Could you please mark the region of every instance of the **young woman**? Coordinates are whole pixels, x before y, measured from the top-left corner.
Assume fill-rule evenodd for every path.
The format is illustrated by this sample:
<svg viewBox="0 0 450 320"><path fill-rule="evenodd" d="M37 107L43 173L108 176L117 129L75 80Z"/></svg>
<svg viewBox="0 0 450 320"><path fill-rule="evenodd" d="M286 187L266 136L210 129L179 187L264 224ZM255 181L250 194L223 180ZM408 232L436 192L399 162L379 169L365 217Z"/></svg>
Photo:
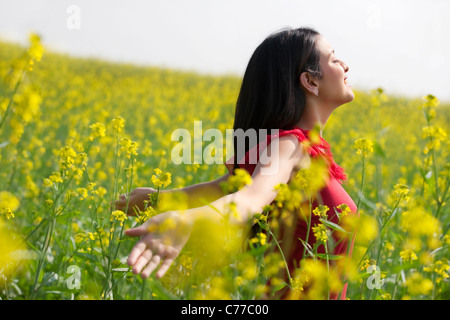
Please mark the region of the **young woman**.
<svg viewBox="0 0 450 320"><path fill-rule="evenodd" d="M165 193L176 192L185 192L192 202L189 209L182 211L170 211L159 214L137 228L126 230L127 235L141 237L130 253L128 261L134 273L146 278L157 269L155 276L159 278L164 275L189 238L190 228L197 219L207 217L213 219L218 218L217 212L209 206L195 203L196 194L208 195L212 206L224 212L231 201L235 203L240 216L234 223L245 223L257 212L262 212L264 207L272 202L277 196L275 186L281 183L287 183L298 168L306 167L310 158L322 158L327 162L330 175L325 187L320 191L321 204L334 208L342 204L347 204L352 212L356 212L356 206L340 184L345 178L343 171L334 161L329 145L322 137L322 132L332 112L340 106L353 100L355 95L346 81L349 68L344 62L336 57L333 48L320 33L311 28L298 28L279 31L266 38L257 48L251 58L245 72L236 106L234 130L263 129L278 129L279 135L269 135L268 143L277 139L278 147L271 150L271 159L277 159L277 171L270 170L271 174L261 174L274 163L259 161L253 164L233 159L227 163L228 173L219 179L175 190L161 192L162 202ZM234 193L223 194L219 184L226 180L238 167L246 169L251 175L253 182ZM150 188L139 188L132 191L129 201L129 208L136 206L142 209L143 203L154 190ZM286 254L291 269L300 262L304 246L297 240L298 244ZM310 132L317 124L320 128L320 141L310 148L304 148L305 141L310 139ZM155 228L169 218L179 221L177 228L159 233ZM295 227L293 238L306 238L306 221L297 221ZM343 243L335 248L334 254L345 254L347 246ZM115 205L119 209L125 209L126 200L122 195ZM316 241L311 236L310 243ZM235 140L235 156L237 149ZM320 203L315 201L314 207ZM248 152L250 147L245 146Z"/></svg>

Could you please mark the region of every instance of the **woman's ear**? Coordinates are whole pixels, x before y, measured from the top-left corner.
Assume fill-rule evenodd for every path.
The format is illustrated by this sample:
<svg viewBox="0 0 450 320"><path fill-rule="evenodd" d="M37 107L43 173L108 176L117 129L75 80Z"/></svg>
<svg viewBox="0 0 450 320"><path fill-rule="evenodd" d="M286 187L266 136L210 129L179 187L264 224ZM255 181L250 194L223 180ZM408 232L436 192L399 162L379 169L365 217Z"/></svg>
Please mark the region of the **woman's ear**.
<svg viewBox="0 0 450 320"><path fill-rule="evenodd" d="M306 72L301 73L300 78L300 85L308 92L313 95L318 96L319 92L318 82L317 81L310 73L305 71Z"/></svg>

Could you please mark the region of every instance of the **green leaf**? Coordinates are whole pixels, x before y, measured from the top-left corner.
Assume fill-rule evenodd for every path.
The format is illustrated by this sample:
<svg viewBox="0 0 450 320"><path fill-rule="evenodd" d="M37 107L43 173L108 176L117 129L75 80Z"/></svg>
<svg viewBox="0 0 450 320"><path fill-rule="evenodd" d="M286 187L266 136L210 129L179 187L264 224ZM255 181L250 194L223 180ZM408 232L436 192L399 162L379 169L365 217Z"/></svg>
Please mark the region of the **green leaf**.
<svg viewBox="0 0 450 320"><path fill-rule="evenodd" d="M288 285L286 282L283 282L281 283L277 286L276 286L273 288L271 293L273 294L278 291L282 289Z"/></svg>
<svg viewBox="0 0 450 320"><path fill-rule="evenodd" d="M386 155L383 150L379 143L375 141L374 144L374 150L375 154L379 155L380 156L385 159L387 158Z"/></svg>
<svg viewBox="0 0 450 320"><path fill-rule="evenodd" d="M302 239L301 238L297 238L302 242L303 246L307 249L306 250L310 256L314 257L314 253L311 251L312 249L310 245Z"/></svg>
<svg viewBox="0 0 450 320"><path fill-rule="evenodd" d="M343 258L343 256L339 255L327 254L317 253L317 257L321 258L322 259L334 260L338 260Z"/></svg>
<svg viewBox="0 0 450 320"><path fill-rule="evenodd" d="M151 287L152 292L156 294L158 298L162 299L163 300L178 300L178 297L177 297L166 290L159 281L152 278L147 279L150 289Z"/></svg>
<svg viewBox="0 0 450 320"><path fill-rule="evenodd" d="M332 229L348 234L350 232L348 232L338 225L330 221L320 218L319 220L326 226Z"/></svg>

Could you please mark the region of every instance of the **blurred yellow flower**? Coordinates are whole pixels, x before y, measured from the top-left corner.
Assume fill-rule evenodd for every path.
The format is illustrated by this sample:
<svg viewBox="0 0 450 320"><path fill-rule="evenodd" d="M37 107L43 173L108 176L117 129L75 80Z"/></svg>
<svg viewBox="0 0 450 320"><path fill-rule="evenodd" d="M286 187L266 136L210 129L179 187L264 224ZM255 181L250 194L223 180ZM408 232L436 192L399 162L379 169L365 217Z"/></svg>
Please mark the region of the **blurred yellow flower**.
<svg viewBox="0 0 450 320"><path fill-rule="evenodd" d="M91 132L89 136L89 140L91 141L99 137L104 137L106 132L105 124L98 122L96 123L95 123L90 126Z"/></svg>
<svg viewBox="0 0 450 320"><path fill-rule="evenodd" d="M12 211L16 211L19 207L20 203L16 196L15 196L11 193L8 191L0 191L0 210L3 209L8 209Z"/></svg>
<svg viewBox="0 0 450 320"><path fill-rule="evenodd" d="M114 129L117 133L121 132L124 127L124 122L125 122L123 118L119 116L112 120L112 125Z"/></svg>
<svg viewBox="0 0 450 320"><path fill-rule="evenodd" d="M425 295L429 293L430 293L433 288L433 284L431 280L423 277L420 273L416 272L413 272L406 280L405 285L407 288L408 293L414 296L415 295Z"/></svg>
<svg viewBox="0 0 450 320"><path fill-rule="evenodd" d="M43 48L40 37L36 34L32 33L29 36L30 48L29 46L28 53L31 60L32 61L40 61L42 57L44 49Z"/></svg>
<svg viewBox="0 0 450 320"><path fill-rule="evenodd" d="M222 189L224 193L232 193L237 191L244 187L246 185L250 185L252 184L252 180L251 176L246 169L238 168L236 169L235 170L235 174L228 177L227 181L223 182L220 184Z"/></svg>
<svg viewBox="0 0 450 320"><path fill-rule="evenodd" d="M10 275L17 270L18 264L24 258L24 250L26 249L21 238L14 232L7 227L2 219L0 219L0 275L2 275L8 279ZM6 283L3 281L0 282L0 287Z"/></svg>
<svg viewBox="0 0 450 320"><path fill-rule="evenodd" d="M373 152L373 143L370 139L364 138L360 138L356 140L354 144L355 149L357 150L356 153L360 155L367 156L368 154Z"/></svg>
<svg viewBox="0 0 450 320"><path fill-rule="evenodd" d="M415 260L417 260L417 256L413 251L409 249L406 249L400 252L400 256L404 262L411 262Z"/></svg>

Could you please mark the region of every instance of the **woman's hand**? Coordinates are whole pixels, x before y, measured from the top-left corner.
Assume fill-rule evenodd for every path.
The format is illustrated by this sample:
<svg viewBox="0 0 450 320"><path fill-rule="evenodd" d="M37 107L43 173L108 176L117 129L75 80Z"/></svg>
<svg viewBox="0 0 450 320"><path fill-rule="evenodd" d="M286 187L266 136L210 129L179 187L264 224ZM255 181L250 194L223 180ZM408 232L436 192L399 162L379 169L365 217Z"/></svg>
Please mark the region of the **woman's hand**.
<svg viewBox="0 0 450 320"><path fill-rule="evenodd" d="M141 187L135 189L131 191L129 198L127 215L132 215L132 216L136 215L134 210L137 209L140 211L145 211L145 202L150 200L149 194L151 194L158 191L154 189L149 187ZM115 205L116 210L120 210L125 212L126 207L127 203L127 199L125 194L122 194L116 202Z"/></svg>
<svg viewBox="0 0 450 320"><path fill-rule="evenodd" d="M186 243L190 235L192 227L192 223L188 220L186 216L174 211L169 211L153 217L137 228L125 230L125 234L129 236L141 236L141 238L136 244L131 251L127 262L129 266L132 266L132 271L135 275L140 273L143 279L148 278L155 269L159 266L159 270L155 274L156 278L161 278L167 271Z"/></svg>

